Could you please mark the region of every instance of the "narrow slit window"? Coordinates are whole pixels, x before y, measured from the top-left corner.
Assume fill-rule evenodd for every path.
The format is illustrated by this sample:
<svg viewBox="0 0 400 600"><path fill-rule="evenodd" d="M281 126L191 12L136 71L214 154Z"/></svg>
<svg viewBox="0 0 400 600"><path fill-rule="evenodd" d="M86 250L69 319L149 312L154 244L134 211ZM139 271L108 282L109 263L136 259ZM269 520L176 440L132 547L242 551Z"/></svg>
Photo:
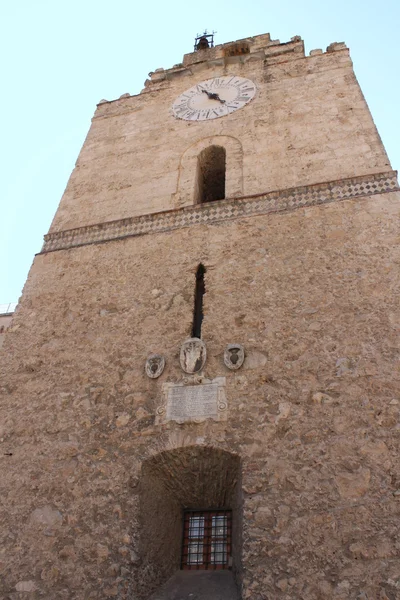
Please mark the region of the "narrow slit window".
<svg viewBox="0 0 400 600"><path fill-rule="evenodd" d="M204 203L224 199L225 195L226 165L226 153L225 148L218 146L210 146L202 151L198 156L197 175L196 203Z"/></svg>
<svg viewBox="0 0 400 600"><path fill-rule="evenodd" d="M201 328L204 315L203 314L203 299L205 292L205 284L204 277L206 270L204 265L200 264L197 270L196 275L195 291L194 310L193 320L192 337L201 338Z"/></svg>

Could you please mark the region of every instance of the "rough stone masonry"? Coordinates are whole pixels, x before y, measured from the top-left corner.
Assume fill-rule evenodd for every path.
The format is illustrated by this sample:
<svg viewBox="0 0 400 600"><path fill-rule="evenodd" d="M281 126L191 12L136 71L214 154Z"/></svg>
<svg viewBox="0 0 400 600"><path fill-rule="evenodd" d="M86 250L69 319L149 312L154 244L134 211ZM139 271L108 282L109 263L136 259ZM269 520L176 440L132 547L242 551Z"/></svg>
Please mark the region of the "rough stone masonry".
<svg viewBox="0 0 400 600"><path fill-rule="evenodd" d="M171 69L156 69L140 94L100 103L42 250L35 258L20 301L1 350L0 455L0 599L5 600L146 600L180 569L183 509L232 509L232 575L243 600L397 600L400 596L400 467L399 456L400 366L399 262L399 187L356 79L346 45L336 43L306 55L299 36L284 44L266 34L190 53ZM223 117L199 122L175 118L171 107L176 98L199 82L229 75L250 79L258 90L249 104ZM218 378L223 395L215 400L225 418L196 418L162 418L167 387L204 385ZM199 155L209 147L226 149L225 199L195 205ZM198 265L205 268L201 340L206 350L200 372L185 372L180 361L181 346L191 336ZM226 361L227 347L233 343L244 349L244 364L233 370ZM200 394L179 392L183 402Z"/></svg>

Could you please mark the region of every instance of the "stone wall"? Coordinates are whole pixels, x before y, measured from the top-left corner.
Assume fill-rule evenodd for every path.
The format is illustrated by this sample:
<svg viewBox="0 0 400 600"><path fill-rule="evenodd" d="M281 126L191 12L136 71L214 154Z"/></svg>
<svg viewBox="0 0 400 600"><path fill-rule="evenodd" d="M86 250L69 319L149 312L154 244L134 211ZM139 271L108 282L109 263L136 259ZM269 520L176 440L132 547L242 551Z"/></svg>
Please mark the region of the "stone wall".
<svg viewBox="0 0 400 600"><path fill-rule="evenodd" d="M400 476L398 456L399 404L399 193L394 192L299 208L285 212L245 217L45 253L36 257L0 360L1 490L1 596L6 600L134 598L144 600L152 589L143 589L141 582L151 580L151 565L142 545L154 543L154 533L144 540L141 512L143 466L164 452L192 447L225 451L241 460L243 508L242 557L243 600L398 599L400 587L400 549L398 539ZM182 381L178 350L191 331L196 270L200 262L206 267L202 338L209 354L203 375L211 379L224 375L229 408L226 422L154 424L164 382ZM231 341L245 345L246 363L235 373L224 367L223 350ZM166 369L159 379L151 380L144 373L145 358L154 352L166 356Z"/></svg>

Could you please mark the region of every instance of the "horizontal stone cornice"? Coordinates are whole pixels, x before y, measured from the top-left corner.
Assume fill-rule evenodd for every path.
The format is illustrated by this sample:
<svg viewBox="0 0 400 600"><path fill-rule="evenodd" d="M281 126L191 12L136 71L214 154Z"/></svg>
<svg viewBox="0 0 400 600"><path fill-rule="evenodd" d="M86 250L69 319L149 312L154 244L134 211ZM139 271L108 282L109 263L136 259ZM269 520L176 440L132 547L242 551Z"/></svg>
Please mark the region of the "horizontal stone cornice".
<svg viewBox="0 0 400 600"><path fill-rule="evenodd" d="M383 173L366 175L358 177L264 193L245 197L228 199L167 211L127 218L50 233L44 236L44 244L40 253L44 253L97 243L102 243L129 237L170 231L176 229L201 224L205 225L264 214L288 211L303 207L312 206L400 190L397 180L397 172L390 171Z"/></svg>

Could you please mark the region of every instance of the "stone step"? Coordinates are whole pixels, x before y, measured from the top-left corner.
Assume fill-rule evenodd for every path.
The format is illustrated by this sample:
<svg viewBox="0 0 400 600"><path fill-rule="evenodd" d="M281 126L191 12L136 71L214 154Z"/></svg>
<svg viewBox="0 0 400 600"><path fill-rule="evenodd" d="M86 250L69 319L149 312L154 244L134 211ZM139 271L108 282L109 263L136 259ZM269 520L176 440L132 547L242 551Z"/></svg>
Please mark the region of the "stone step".
<svg viewBox="0 0 400 600"><path fill-rule="evenodd" d="M241 600L231 571L178 571L160 588L148 599L150 600Z"/></svg>

